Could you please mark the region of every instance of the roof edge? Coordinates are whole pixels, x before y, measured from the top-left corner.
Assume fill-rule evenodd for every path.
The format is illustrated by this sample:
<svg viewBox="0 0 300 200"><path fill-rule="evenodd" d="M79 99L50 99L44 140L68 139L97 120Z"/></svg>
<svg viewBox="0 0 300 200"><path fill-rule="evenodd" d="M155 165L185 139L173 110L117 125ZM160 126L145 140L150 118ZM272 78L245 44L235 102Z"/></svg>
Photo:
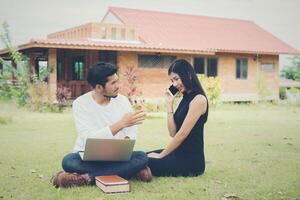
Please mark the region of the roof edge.
<svg viewBox="0 0 300 200"><path fill-rule="evenodd" d="M47 38L52 35L61 33L74 29L84 26L95 24L99 24L99 22L87 22L89 23L80 24L82 25L75 26L61 30L62 31L53 32L49 34L47 34Z"/></svg>
<svg viewBox="0 0 300 200"><path fill-rule="evenodd" d="M70 41L63 44L59 44L59 42L51 39L51 43L46 43L47 39L31 39L30 42L19 45L17 47L18 50L23 50L33 48L65 48L72 49L70 48L79 49L104 50L115 49L113 50L136 51L159 52L179 53L188 54L201 54L214 55L218 53L236 53L249 54L272 55L289 55L300 56L300 52L296 50L293 52L277 52L255 51L239 50L221 49L210 49L204 50L182 49L178 49L172 48L174 49L166 48L149 47L141 46L143 47L135 46L122 46L122 44L118 45L107 44L103 45L99 45L95 44L95 45L84 44L80 45L75 43L75 44ZM8 53L7 49L0 50L0 55Z"/></svg>
<svg viewBox="0 0 300 200"><path fill-rule="evenodd" d="M123 19L114 11L114 8L118 8L116 7L110 7L109 6L108 11L104 17L103 20L109 13L110 12L116 16L114 17L117 17L122 23L127 24L123 21L125 20L121 20Z"/></svg>
<svg viewBox="0 0 300 200"><path fill-rule="evenodd" d="M79 45L75 45L70 43L62 45L60 44L51 44L41 43L40 41L36 40L32 40L28 43L26 43L18 46L18 50L23 50L33 48L45 48L72 49L76 49L97 50L106 50L127 51L137 51L150 52L171 53L192 54L194 54L215 55L215 52L209 51L188 50L180 49L164 49L149 47L150 48L142 47L134 47L127 46L127 47L108 45ZM0 50L0 55L8 53L8 51L4 49L5 50Z"/></svg>

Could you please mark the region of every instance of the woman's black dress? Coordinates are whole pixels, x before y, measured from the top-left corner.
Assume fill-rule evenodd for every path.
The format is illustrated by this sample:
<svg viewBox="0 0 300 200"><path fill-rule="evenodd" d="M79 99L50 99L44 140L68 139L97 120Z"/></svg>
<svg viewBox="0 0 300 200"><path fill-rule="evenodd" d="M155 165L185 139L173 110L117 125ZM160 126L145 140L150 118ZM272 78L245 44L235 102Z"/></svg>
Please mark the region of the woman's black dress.
<svg viewBox="0 0 300 200"><path fill-rule="evenodd" d="M208 112L208 107L206 112L200 117L192 129L190 133L176 150L171 153L163 158L159 159L153 158L149 158L148 166L149 166L151 170L153 175L158 176L196 176L203 173L205 169L204 145L203 138L204 125L207 120ZM174 118L178 132L182 125L187 115L189 108L190 103L198 93L196 92L191 92L183 95L183 97L179 105L174 114ZM153 151L158 153L162 151L162 149Z"/></svg>

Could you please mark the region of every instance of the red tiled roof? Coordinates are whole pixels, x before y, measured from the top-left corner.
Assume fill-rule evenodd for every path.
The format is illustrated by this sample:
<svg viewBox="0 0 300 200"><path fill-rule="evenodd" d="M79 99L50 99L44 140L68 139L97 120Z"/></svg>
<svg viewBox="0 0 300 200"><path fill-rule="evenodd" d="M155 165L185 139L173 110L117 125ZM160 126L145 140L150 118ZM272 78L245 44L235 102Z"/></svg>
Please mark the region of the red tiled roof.
<svg viewBox="0 0 300 200"><path fill-rule="evenodd" d="M110 7L109 10L120 19L123 23L133 25L136 29L139 36L150 46L162 47L171 49L176 48L199 50L205 51L228 52L241 52L256 53L279 54L300 54L297 50L291 47L280 40L251 21L200 16L152 11L122 8Z"/></svg>
<svg viewBox="0 0 300 200"><path fill-rule="evenodd" d="M93 39L52 39L32 40L28 43L19 46L20 50L30 48L64 48L85 49L137 51L178 53L201 54L213 54L217 52L244 53L259 54L287 54L300 55L300 52L286 44L274 36L250 21L191 15L142 10L112 7L108 10L112 13L124 23L134 27L137 35L141 38L142 43L137 43L114 41L115 42ZM5 50L1 50L0 54L8 53Z"/></svg>

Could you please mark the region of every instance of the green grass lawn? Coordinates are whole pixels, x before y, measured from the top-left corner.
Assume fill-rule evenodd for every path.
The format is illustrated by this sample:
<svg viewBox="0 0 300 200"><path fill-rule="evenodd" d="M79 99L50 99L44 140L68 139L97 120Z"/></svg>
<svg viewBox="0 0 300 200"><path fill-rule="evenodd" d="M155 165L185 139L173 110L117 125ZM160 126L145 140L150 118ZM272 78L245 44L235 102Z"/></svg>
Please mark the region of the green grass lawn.
<svg viewBox="0 0 300 200"><path fill-rule="evenodd" d="M156 178L150 183L143 183L136 180L130 180L132 190L129 194L117 195L105 195L96 187L86 187L67 189L55 189L50 182L52 175L61 169L61 158L73 149L76 135L71 112L67 110L64 114L46 113L33 113L22 110L14 109L5 104L0 104L0 199L119 199L206 199L210 200L221 199L225 193L233 193L241 199L289 199L293 200L300 199L300 106L276 105L222 105L216 109L211 109L205 131L206 172L200 177L176 178L170 177ZM164 147L169 141L167 134L165 114L148 114L148 119L139 128L139 134L135 149L146 151Z"/></svg>

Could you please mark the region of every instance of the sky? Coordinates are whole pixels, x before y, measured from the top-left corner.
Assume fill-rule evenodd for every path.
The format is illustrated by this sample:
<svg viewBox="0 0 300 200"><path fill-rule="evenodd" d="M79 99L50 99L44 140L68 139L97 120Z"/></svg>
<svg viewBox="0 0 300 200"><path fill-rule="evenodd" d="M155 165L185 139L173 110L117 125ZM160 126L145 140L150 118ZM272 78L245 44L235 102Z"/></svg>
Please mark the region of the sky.
<svg viewBox="0 0 300 200"><path fill-rule="evenodd" d="M300 28L299 24L300 18L300 0L150 0L55 0L0 0L0 23L6 21L9 25L13 44L16 45L26 43L31 39L45 39L48 34L90 22L99 22L103 17L110 6L171 12L198 15L250 20L277 37L294 48L300 51ZM288 56L280 56L280 66L289 65ZM4 45L0 42L0 49Z"/></svg>

